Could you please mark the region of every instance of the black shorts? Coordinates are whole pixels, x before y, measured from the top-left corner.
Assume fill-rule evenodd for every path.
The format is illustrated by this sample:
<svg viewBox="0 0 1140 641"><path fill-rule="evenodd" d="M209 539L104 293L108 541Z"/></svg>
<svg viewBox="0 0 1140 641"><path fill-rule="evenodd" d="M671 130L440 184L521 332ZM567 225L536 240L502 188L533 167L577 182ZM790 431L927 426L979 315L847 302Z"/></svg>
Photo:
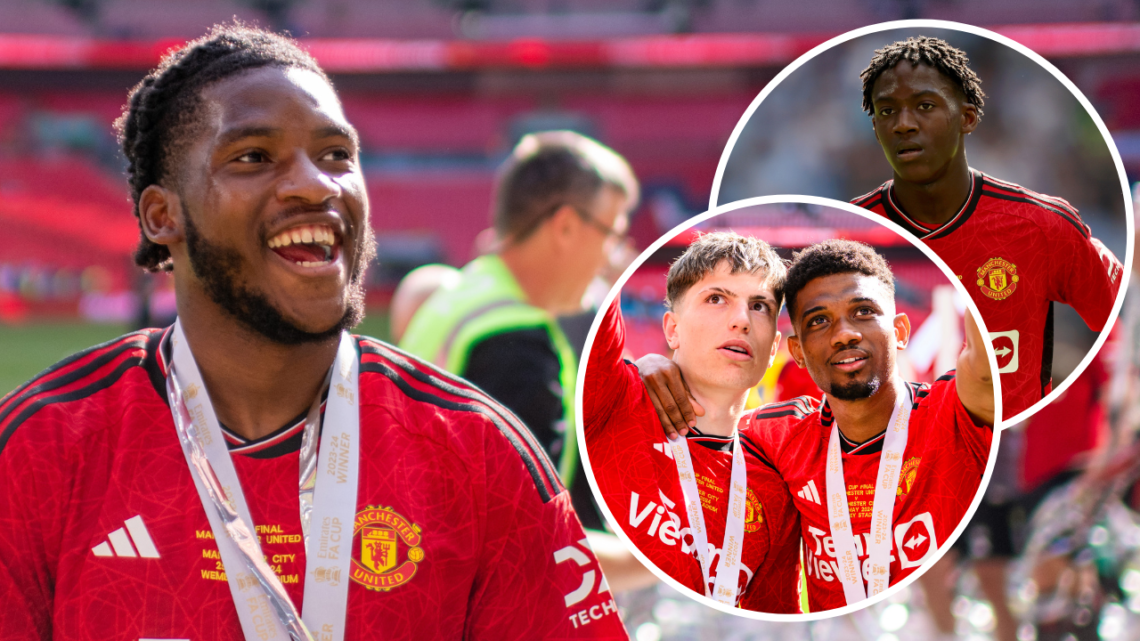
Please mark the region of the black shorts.
<svg viewBox="0 0 1140 641"><path fill-rule="evenodd" d="M983 499L961 536L952 547L964 559L977 560L991 558L1011 558L1020 553L1025 542L1026 528L1029 518L1040 503L1051 491L1071 481L1080 474L1076 471L1067 471L1056 475L1029 493L1008 501L993 503Z"/></svg>

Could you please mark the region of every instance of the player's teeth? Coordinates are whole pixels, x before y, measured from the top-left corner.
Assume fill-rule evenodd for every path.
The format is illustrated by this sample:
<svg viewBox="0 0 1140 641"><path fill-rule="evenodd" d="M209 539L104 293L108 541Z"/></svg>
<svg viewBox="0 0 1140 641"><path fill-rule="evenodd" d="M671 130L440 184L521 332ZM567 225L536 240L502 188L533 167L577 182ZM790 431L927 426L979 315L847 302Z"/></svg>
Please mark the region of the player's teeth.
<svg viewBox="0 0 1140 641"><path fill-rule="evenodd" d="M330 246L335 245L336 240L335 235L330 229L324 226L307 226L283 232L268 241L269 248L275 248L304 243L309 244L315 243Z"/></svg>

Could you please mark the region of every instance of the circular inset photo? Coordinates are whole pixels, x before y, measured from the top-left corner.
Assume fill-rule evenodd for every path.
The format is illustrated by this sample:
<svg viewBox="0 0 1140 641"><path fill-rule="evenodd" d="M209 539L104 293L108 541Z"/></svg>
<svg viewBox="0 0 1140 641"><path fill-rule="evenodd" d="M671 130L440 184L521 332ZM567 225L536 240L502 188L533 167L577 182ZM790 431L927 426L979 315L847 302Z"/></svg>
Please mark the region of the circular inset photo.
<svg viewBox="0 0 1140 641"><path fill-rule="evenodd" d="M579 441L588 478L611 527L659 577L695 598L724 611L772 620L819 618L861 609L911 582L954 542L980 499L996 453L995 416L1001 410L994 358L973 304L939 258L893 224L849 204L810 196L750 199L700 215L658 240L633 263L610 293L590 333L578 382Z"/></svg>
<svg viewBox="0 0 1140 641"><path fill-rule="evenodd" d="M764 89L740 121L723 155L714 185L711 206L757 196L795 193L847 200L894 222L927 245L947 263L980 309L997 356L1004 402L1001 426L1023 420L1058 396L1080 374L1103 343L1120 307L1132 257L1133 221L1124 168L1111 137L1089 102L1060 71L1025 47L984 29L937 21L907 21L867 27L833 39L797 60Z"/></svg>

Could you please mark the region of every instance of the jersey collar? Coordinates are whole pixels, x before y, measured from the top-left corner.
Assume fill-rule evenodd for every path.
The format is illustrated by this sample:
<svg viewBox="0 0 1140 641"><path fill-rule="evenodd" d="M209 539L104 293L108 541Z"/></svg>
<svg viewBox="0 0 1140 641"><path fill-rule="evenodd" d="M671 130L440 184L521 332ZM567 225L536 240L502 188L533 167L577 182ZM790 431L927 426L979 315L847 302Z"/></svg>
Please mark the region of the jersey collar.
<svg viewBox="0 0 1140 641"><path fill-rule="evenodd" d="M261 459L272 458L299 451L303 440L304 425L308 410L307 410L266 436L250 441L230 430L224 424L219 424L230 452ZM153 355L153 362L148 364L149 373L152 383L165 404L169 405L166 390L165 378L172 359L172 349L169 338L172 333L173 326L167 328L160 334L156 333L149 344ZM328 392L326 387L322 393L321 414L323 419Z"/></svg>
<svg viewBox="0 0 1140 641"><path fill-rule="evenodd" d="M958 228L966 222L974 212L980 200L984 174L974 169L970 169L970 188L969 195L966 201L956 214L943 224L936 227L931 227L916 220L902 209L894 195L893 180L888 181L883 200L883 206L888 218L922 240L930 240L944 237Z"/></svg>

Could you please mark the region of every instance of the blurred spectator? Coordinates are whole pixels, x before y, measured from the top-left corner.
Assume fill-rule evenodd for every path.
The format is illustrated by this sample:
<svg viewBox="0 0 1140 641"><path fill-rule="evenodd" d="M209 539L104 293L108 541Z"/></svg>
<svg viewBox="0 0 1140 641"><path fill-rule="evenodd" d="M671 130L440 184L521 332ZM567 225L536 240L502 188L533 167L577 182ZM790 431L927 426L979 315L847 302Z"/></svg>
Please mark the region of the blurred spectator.
<svg viewBox="0 0 1140 641"><path fill-rule="evenodd" d="M496 194L493 221L498 241L496 252L477 258L430 296L411 319L400 343L401 347L471 381L518 415L558 465L584 526L597 531L604 527L578 462L573 416L573 399L578 357L556 318L581 312L585 291L627 232L629 214L639 198L639 186L627 162L610 149L579 134L562 131L525 135L501 169ZM621 545L592 535L591 539L613 590L655 580Z"/></svg>

